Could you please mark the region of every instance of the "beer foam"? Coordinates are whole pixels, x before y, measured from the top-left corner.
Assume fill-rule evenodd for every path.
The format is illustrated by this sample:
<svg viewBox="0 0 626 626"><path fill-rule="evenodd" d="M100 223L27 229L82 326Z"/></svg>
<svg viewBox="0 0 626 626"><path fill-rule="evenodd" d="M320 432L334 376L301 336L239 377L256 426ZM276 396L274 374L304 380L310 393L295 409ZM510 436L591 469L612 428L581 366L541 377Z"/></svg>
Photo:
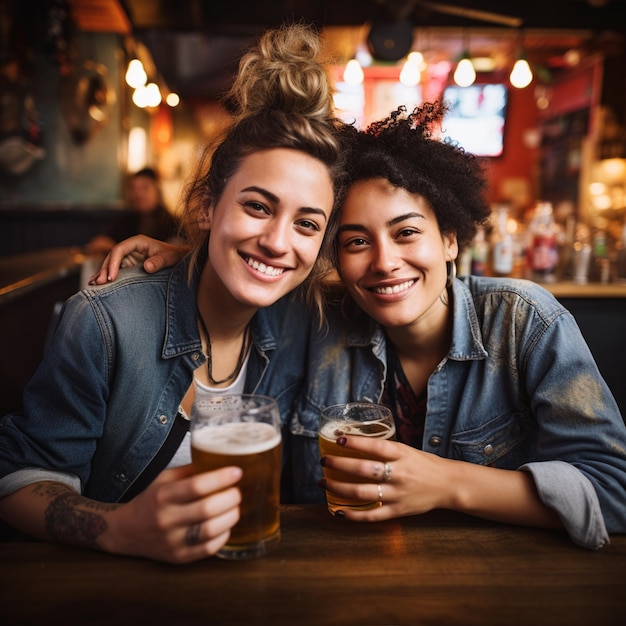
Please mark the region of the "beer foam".
<svg viewBox="0 0 626 626"><path fill-rule="evenodd" d="M281 441L281 435L272 425L259 422L242 422L218 425L206 428L201 428L192 432L192 445L200 450L214 454L233 455L241 455L256 454L276 447Z"/></svg>
<svg viewBox="0 0 626 626"><path fill-rule="evenodd" d="M385 424L379 420L375 420L360 422L349 422L341 420L334 420L325 424L321 430L321 436L327 440L334 441L341 435L355 435L387 439L391 438L395 433L395 425Z"/></svg>

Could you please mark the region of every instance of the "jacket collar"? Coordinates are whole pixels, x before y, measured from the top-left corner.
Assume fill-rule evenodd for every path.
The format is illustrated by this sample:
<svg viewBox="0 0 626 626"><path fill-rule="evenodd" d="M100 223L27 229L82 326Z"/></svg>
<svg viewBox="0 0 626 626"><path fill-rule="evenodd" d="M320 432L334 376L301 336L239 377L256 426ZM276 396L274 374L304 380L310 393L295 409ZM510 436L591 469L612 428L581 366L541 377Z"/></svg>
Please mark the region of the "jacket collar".
<svg viewBox="0 0 626 626"><path fill-rule="evenodd" d="M195 351L202 351L201 342L197 324L197 292L199 284L200 274L206 260L206 254L198 258L197 266L193 272L191 282L188 281L188 275L190 259L188 255L172 269L168 283L166 301L166 331L162 354L163 358L169 358ZM279 304L258 310L251 321L252 339L258 350L265 351L275 349L278 342L277 316L272 314L273 309L278 306L283 306L291 296L287 295L281 300Z"/></svg>
<svg viewBox="0 0 626 626"><path fill-rule="evenodd" d="M453 309L453 335L448 357L455 360L469 360L482 359L488 356L483 344L480 327L471 292L463 282L456 279L453 285L453 293L451 305ZM378 353L385 340L383 329L370 318L363 315L364 323L354 325L348 336L348 345L354 347L373 346L374 352Z"/></svg>

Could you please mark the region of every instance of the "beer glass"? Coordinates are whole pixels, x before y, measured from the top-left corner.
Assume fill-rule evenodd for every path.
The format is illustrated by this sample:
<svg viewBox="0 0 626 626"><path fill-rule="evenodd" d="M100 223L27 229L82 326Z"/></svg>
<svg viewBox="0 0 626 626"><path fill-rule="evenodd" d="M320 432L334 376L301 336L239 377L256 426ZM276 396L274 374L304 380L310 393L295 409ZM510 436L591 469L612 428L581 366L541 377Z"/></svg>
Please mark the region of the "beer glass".
<svg viewBox="0 0 626 626"><path fill-rule="evenodd" d="M333 455L357 458L368 458L365 454L339 446L336 442L337 438L343 435L355 435L395 440L396 428L391 411L387 408L377 404L365 402L350 402L352 403L333 405L323 409L320 416L319 445L321 456ZM338 509L366 510L376 508L382 504L378 501L365 503L361 501L339 496L327 491L327 506L329 511L334 514ZM371 482L371 479L361 478L324 467L325 479L356 483Z"/></svg>
<svg viewBox="0 0 626 626"><path fill-rule="evenodd" d="M280 542L280 522L279 518L281 459L281 427L279 411L275 400L269 397L257 395L225 395L194 403L191 422L191 441L192 463L196 472L204 472L229 465L240 466L244 471L238 486L241 492L240 519L231 530L230 539L216 555L228 559L248 559L264 555Z"/></svg>

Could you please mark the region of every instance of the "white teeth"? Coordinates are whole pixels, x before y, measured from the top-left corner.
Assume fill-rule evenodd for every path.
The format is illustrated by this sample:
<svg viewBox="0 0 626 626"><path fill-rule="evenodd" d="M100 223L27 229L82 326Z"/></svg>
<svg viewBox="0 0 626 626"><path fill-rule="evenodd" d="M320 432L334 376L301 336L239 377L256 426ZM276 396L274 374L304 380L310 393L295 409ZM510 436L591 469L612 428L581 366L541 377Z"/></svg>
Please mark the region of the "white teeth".
<svg viewBox="0 0 626 626"><path fill-rule="evenodd" d="M409 288L414 284L414 280L408 280L403 283L396 285L392 287L381 287L372 289L374 292L383 295L390 295L399 293Z"/></svg>
<svg viewBox="0 0 626 626"><path fill-rule="evenodd" d="M247 261L248 265L261 273L265 274L269 276L276 276L280 275L284 272L284 268L278 268L267 265L250 258L248 258Z"/></svg>

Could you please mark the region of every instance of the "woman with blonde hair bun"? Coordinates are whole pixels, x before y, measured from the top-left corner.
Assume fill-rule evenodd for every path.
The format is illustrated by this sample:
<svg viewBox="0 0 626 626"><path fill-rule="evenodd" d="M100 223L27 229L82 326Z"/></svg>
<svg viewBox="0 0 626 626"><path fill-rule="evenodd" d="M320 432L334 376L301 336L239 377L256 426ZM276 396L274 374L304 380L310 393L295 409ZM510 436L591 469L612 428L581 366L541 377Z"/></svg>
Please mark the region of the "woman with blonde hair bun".
<svg viewBox="0 0 626 626"><path fill-rule="evenodd" d="M235 110L234 120L216 146L208 146L186 194L182 223L192 251L173 269L149 275L139 268L130 269L115 283L89 287L67 300L49 349L24 394L22 411L6 416L0 424L0 518L19 531L41 538L105 551L179 563L211 556L224 544L238 518L240 467L231 467L196 475L192 474L187 423L195 400L225 393L256 393L276 397L284 421L304 375L304 341L311 318L301 294L306 289L316 302L316 282L324 268L318 266L318 255L335 221L335 205L341 195L343 164L337 122L333 117L331 87L323 66L317 59L319 40L314 30L301 24L268 31L242 59L237 78L228 97Z"/></svg>

